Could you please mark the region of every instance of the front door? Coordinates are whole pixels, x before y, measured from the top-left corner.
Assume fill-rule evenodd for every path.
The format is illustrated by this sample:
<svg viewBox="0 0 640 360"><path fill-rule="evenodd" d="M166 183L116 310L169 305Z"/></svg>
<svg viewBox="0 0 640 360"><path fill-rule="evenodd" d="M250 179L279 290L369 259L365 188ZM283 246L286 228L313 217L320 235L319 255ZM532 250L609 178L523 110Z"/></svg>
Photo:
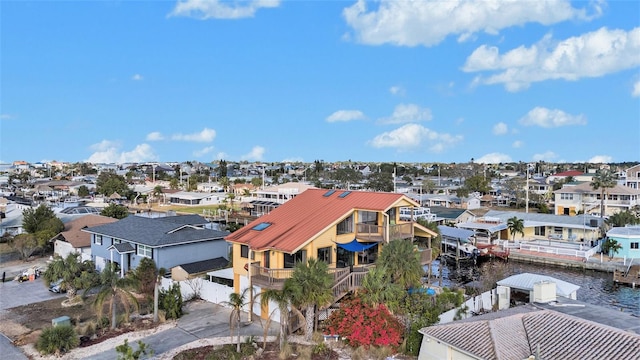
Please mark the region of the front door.
<svg viewBox="0 0 640 360"><path fill-rule="evenodd" d="M351 267L354 263L354 253L350 251L343 249L343 248L339 246L337 247L336 266L339 268Z"/></svg>

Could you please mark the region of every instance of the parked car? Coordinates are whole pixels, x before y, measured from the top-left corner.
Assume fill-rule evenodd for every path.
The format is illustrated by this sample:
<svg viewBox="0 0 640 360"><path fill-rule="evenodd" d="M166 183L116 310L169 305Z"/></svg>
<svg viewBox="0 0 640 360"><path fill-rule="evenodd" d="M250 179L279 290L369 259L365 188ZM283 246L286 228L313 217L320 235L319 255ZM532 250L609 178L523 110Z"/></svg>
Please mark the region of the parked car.
<svg viewBox="0 0 640 360"><path fill-rule="evenodd" d="M49 291L56 293L59 293L67 291L65 290L61 287L62 279L60 279L56 281L51 283L49 287Z"/></svg>

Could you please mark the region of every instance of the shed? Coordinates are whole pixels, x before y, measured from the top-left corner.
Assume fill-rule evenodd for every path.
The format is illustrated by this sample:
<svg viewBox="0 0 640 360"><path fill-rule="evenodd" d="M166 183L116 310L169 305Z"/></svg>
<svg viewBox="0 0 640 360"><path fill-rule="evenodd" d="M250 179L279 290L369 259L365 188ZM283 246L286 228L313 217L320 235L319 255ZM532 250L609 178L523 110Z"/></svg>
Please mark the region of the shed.
<svg viewBox="0 0 640 360"><path fill-rule="evenodd" d="M580 287L580 286L557 279L549 276L530 273L523 273L514 275L497 282L497 285L511 288L512 290L516 290L522 292L527 293L532 302L534 298L534 289L537 284L545 282L552 282L556 284L556 295L559 296L576 300L577 296L577 291Z"/></svg>
<svg viewBox="0 0 640 360"><path fill-rule="evenodd" d="M225 268L229 265L229 261L223 257L219 257L207 260L184 264L176 266L171 269L171 276L174 281L179 281L198 277L212 271Z"/></svg>

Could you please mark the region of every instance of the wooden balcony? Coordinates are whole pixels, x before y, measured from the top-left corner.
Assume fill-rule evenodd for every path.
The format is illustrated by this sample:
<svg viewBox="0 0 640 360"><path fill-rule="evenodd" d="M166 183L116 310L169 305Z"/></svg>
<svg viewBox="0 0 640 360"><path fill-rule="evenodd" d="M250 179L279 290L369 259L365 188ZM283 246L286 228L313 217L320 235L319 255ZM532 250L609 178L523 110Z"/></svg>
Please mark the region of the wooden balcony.
<svg viewBox="0 0 640 360"><path fill-rule="evenodd" d="M292 268L279 268L273 269L260 266L260 263L256 262L251 264L251 281L254 286L258 286L263 288L267 288L281 290L283 287L286 280L292 276L294 269ZM330 268L329 272L333 277L335 282L337 282L349 275L350 269L348 268Z"/></svg>
<svg viewBox="0 0 640 360"><path fill-rule="evenodd" d="M389 239L386 238L387 233L385 230L385 226L361 223L356 224L356 231L355 235L358 240L365 242L387 242L391 240L412 238L414 235L413 223L409 222L410 223L405 223L390 225L388 233Z"/></svg>

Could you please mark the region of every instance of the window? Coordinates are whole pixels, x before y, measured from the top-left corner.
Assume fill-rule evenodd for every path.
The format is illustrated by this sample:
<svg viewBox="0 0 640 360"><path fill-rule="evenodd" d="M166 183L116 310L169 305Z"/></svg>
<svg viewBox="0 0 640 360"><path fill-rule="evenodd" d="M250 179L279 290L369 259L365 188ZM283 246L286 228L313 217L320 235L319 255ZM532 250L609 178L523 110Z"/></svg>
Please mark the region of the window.
<svg viewBox="0 0 640 360"><path fill-rule="evenodd" d="M119 239L113 239L113 245L122 243L123 242Z"/></svg>
<svg viewBox="0 0 640 360"><path fill-rule="evenodd" d="M94 235L94 243L100 245L102 245L102 241L103 239L102 235Z"/></svg>
<svg viewBox="0 0 640 360"><path fill-rule="evenodd" d="M337 235L344 234L352 233L354 232L353 227L353 214L346 218L337 225Z"/></svg>
<svg viewBox="0 0 640 360"><path fill-rule="evenodd" d="M332 260L331 257L332 247L325 247L323 248L319 248L317 251L317 259L331 265Z"/></svg>
<svg viewBox="0 0 640 360"><path fill-rule="evenodd" d="M152 258L152 248L148 246L142 245L137 245L137 255L149 258Z"/></svg>
<svg viewBox="0 0 640 360"><path fill-rule="evenodd" d="M360 211L359 213L360 219L360 223L366 224L377 225L377 215L379 215L375 212L367 211Z"/></svg>
<svg viewBox="0 0 640 360"><path fill-rule="evenodd" d="M535 235L538 236L546 236L546 227L544 226L537 226L539 227L535 227Z"/></svg>
<svg viewBox="0 0 640 360"><path fill-rule="evenodd" d="M240 247L241 253L240 251L240 256L243 258L248 258L249 250L248 246L246 245L241 245Z"/></svg>
<svg viewBox="0 0 640 360"><path fill-rule="evenodd" d="M561 193L561 200L573 200L573 193Z"/></svg>
<svg viewBox="0 0 640 360"><path fill-rule="evenodd" d="M638 242L631 242L630 244L630 248L636 250L640 249L639 244L640 246L640 243Z"/></svg>
<svg viewBox="0 0 640 360"><path fill-rule="evenodd" d="M261 231L265 229L271 225L271 223L263 222L262 223L255 225L252 229L252 230Z"/></svg>
<svg viewBox="0 0 640 360"><path fill-rule="evenodd" d="M307 261L306 260L306 252L305 250L301 250L293 254L284 254L284 268L294 268L296 263L303 262Z"/></svg>

